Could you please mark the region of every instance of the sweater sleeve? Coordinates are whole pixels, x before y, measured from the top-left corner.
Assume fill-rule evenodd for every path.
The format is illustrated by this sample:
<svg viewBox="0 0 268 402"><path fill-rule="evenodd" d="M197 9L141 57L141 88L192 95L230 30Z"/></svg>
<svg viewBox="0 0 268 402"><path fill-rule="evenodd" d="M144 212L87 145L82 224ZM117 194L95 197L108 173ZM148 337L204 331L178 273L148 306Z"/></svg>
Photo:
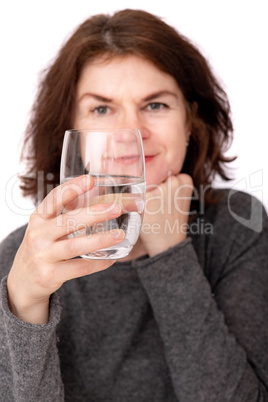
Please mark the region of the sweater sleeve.
<svg viewBox="0 0 268 402"><path fill-rule="evenodd" d="M177 398L185 402L200 401L212 402L225 401L241 402L268 401L268 290L268 232L267 217L263 212L263 230L259 232L246 227L225 213L223 221L214 224L211 246L206 248L206 259L212 273L209 281L199 262L196 251L190 238L173 248L151 259L137 262L138 274L150 300L163 342L167 361Z"/></svg>
<svg viewBox="0 0 268 402"><path fill-rule="evenodd" d="M34 325L20 320L10 312L8 304L7 285L6 287L7 277L2 275L10 269L16 249L18 233L10 236L1 244L0 249L1 260L0 265L1 270L0 303L0 377L1 400L7 402L60 402L64 400L60 369L59 359L56 340L56 327L60 317L60 307L57 294L52 295L50 302L50 311L49 322L45 325Z"/></svg>
<svg viewBox="0 0 268 402"><path fill-rule="evenodd" d="M48 324L44 325L35 325L28 323L22 321L13 316L8 307L6 284L6 277L2 280L0 293L1 297L0 328L1 357L0 362L0 385L2 397L4 401L28 402L59 402L64 400L59 361L57 348L55 327L59 320L60 308L56 295L52 296L50 304L50 318Z"/></svg>

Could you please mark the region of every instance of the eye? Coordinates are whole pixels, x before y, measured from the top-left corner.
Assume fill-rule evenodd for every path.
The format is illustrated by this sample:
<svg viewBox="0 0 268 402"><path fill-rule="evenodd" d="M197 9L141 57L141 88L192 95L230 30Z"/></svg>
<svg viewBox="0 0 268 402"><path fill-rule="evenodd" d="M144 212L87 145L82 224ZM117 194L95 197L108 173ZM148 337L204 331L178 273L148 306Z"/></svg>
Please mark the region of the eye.
<svg viewBox="0 0 268 402"><path fill-rule="evenodd" d="M148 104L146 108L150 111L156 111L161 110L168 107L166 104L158 102L154 102L149 104Z"/></svg>
<svg viewBox="0 0 268 402"><path fill-rule="evenodd" d="M100 105L102 106L99 106L93 109L92 112L99 115L103 115L107 114L109 108L107 107L109 106Z"/></svg>

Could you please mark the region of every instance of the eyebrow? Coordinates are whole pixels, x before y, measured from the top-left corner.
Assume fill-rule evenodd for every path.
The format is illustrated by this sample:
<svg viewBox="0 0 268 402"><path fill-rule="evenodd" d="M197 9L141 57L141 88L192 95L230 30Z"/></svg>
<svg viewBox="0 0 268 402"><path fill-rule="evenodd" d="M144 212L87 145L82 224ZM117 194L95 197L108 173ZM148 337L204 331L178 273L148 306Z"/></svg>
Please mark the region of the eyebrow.
<svg viewBox="0 0 268 402"><path fill-rule="evenodd" d="M144 98L143 101L150 101L154 99L158 98L162 96L172 96L176 98L177 100L177 96L174 92L166 90L161 90L163 91L159 91L151 94Z"/></svg>
<svg viewBox="0 0 268 402"><path fill-rule="evenodd" d="M176 98L177 100L177 96L176 93L173 92L168 90L163 90L151 94L142 99L142 101L147 102L160 97L163 96L172 96ZM108 98L98 94L93 93L89 93L87 92L80 97L79 102L86 97L91 97L99 101L103 102L108 103L112 102L112 99Z"/></svg>
<svg viewBox="0 0 268 402"><path fill-rule="evenodd" d="M91 97L99 101L107 103L112 102L112 99L110 99L100 95L92 93L85 93L79 98L79 102L85 98L86 97Z"/></svg>

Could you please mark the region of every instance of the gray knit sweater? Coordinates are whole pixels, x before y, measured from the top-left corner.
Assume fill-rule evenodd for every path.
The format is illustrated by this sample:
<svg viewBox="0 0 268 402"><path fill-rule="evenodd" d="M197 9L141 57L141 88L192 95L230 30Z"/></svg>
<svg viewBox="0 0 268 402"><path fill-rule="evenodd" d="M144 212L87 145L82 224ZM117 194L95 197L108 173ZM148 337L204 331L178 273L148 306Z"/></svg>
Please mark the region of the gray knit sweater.
<svg viewBox="0 0 268 402"><path fill-rule="evenodd" d="M0 246L1 303L0 310L0 402L57 402L61 401L126 402L223 402L227 401L242 402L268 401L268 220L259 203L244 193L232 194L225 190L223 199L217 204L210 207L190 225L188 240L152 258L145 257L126 263L118 263L104 271L65 283L58 292L51 297L49 323L45 325L34 325L20 321L9 312L7 300L6 278L17 249L23 237L25 228L19 229L8 237Z"/></svg>

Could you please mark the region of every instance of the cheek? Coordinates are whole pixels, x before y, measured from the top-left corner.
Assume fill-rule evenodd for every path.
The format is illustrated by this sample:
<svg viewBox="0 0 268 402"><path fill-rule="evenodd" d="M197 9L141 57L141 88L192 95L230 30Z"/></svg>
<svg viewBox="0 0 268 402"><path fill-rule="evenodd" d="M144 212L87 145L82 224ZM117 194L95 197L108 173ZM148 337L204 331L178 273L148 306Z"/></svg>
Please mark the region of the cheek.
<svg viewBox="0 0 268 402"><path fill-rule="evenodd" d="M160 157L156 159L155 163L146 165L146 179L147 185L157 185L163 182L171 175L178 175L181 171L185 158L187 150L186 144L186 140L184 138L180 141L168 142L168 138L166 143L170 145L163 148L163 152Z"/></svg>
<svg viewBox="0 0 268 402"><path fill-rule="evenodd" d="M168 156L167 154L167 165L168 169L173 173L171 174L178 174L181 170L185 159L186 153L186 145L181 145L180 148L179 148L172 150Z"/></svg>
<svg viewBox="0 0 268 402"><path fill-rule="evenodd" d="M174 175L178 174L181 170L184 162L187 150L186 139L186 134L183 129L180 136L175 139L175 137L173 143L171 140L169 143L166 150L166 157L165 159L166 165L170 172Z"/></svg>
<svg viewBox="0 0 268 402"><path fill-rule="evenodd" d="M151 169L150 167L146 169L146 182L147 188L151 186L153 187L160 184L166 180L169 174L168 170L165 166L161 165L162 166L159 165Z"/></svg>
<svg viewBox="0 0 268 402"><path fill-rule="evenodd" d="M179 154L173 156L172 160L169 160L168 157L159 159L154 165L146 166L146 180L147 186L151 186L158 185L166 181L170 175L177 175L180 173L184 160L183 156Z"/></svg>

